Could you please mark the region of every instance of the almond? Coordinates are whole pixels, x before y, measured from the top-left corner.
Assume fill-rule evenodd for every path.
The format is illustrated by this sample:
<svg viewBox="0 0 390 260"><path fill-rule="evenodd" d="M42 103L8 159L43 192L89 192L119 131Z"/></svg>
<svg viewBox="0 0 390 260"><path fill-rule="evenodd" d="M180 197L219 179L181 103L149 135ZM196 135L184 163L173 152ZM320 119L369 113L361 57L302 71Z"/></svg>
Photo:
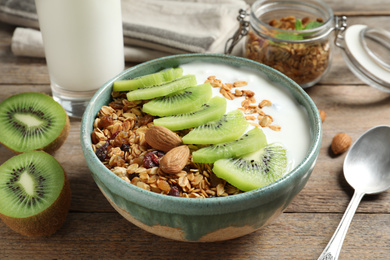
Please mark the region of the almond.
<svg viewBox="0 0 390 260"><path fill-rule="evenodd" d="M320 110L319 108L318 112L319 110L319 114L322 122L324 122L326 117L326 112L324 110Z"/></svg>
<svg viewBox="0 0 390 260"><path fill-rule="evenodd" d="M182 139L174 132L165 127L161 126L152 126L146 131L145 135L145 139L148 144L152 147L158 150L162 151L167 152L176 147L182 144Z"/></svg>
<svg viewBox="0 0 390 260"><path fill-rule="evenodd" d="M331 148L332 152L336 155L343 153L350 147L352 143L352 139L351 138L348 134L344 133L337 133L339 134L335 135L333 139L331 144Z"/></svg>
<svg viewBox="0 0 390 260"><path fill-rule="evenodd" d="M175 174L180 172L186 165L190 156L190 151L187 145L183 145L176 147L167 152L161 159L159 163L159 167L164 173L171 174Z"/></svg>

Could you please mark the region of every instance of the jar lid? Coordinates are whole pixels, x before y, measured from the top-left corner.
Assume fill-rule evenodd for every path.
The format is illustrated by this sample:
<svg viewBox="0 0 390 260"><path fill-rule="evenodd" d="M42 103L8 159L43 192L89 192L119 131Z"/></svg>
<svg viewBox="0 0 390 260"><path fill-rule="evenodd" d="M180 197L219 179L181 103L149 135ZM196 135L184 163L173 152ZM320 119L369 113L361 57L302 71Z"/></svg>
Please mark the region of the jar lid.
<svg viewBox="0 0 390 260"><path fill-rule="evenodd" d="M352 25L346 29L344 37L344 57L347 64L353 73L367 84L386 92L390 92L390 32L382 29L375 28L371 28L365 25Z"/></svg>

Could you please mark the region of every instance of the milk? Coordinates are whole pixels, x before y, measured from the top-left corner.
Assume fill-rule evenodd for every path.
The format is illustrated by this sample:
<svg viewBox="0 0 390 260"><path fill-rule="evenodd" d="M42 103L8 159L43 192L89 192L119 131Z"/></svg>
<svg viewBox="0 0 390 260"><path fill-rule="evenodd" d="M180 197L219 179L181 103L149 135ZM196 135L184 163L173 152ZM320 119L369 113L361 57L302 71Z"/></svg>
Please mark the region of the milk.
<svg viewBox="0 0 390 260"><path fill-rule="evenodd" d="M46 58L51 81L59 87L71 91L86 91L95 90L102 86L105 82L122 71L124 67L123 38L120 0L37 0L35 1L39 19L40 28L42 32Z"/></svg>
<svg viewBox="0 0 390 260"><path fill-rule="evenodd" d="M262 108L265 113L272 116L274 124L281 126L281 131L274 131L267 127L262 129L266 136L268 143L280 143L287 149L288 167L290 170L294 168L305 158L308 153L310 144L310 128L308 118L306 111L293 97L289 92L256 72L220 64L206 63L188 63L180 66L183 68L183 74L195 74L199 84L203 83L209 76L215 76L224 83L233 83L239 80L247 81L248 85L243 87L239 87L240 90L249 90L254 91L257 104L264 99L272 101L272 106ZM227 113L240 107L244 97L240 97L233 100L227 100ZM213 96L222 96L219 92L219 88L213 88ZM250 126L249 130L255 126Z"/></svg>

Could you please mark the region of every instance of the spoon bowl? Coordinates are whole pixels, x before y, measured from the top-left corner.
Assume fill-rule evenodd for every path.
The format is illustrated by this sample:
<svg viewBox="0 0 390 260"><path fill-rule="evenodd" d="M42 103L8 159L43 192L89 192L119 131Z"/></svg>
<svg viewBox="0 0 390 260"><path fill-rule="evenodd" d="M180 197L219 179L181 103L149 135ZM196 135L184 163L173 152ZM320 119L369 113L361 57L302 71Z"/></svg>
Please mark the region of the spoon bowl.
<svg viewBox="0 0 390 260"><path fill-rule="evenodd" d="M351 147L344 161L344 175L347 181L355 190L354 194L348 206L340 223L328 244L318 259L321 260L326 260L330 259L337 260L345 237L350 224L358 206L362 198L365 194L378 194L390 188L390 126L377 126L364 133Z"/></svg>
<svg viewBox="0 0 390 260"><path fill-rule="evenodd" d="M344 161L344 175L347 181L354 189L367 194L375 194L380 193L390 188L390 126L378 126L369 130L360 137L352 146Z"/></svg>

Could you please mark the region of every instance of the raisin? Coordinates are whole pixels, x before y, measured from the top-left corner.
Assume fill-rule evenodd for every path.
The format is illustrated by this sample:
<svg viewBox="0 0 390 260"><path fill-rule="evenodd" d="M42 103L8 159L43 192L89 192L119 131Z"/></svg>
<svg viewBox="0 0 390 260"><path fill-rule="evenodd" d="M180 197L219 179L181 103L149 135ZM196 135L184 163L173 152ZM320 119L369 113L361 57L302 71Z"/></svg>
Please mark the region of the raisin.
<svg viewBox="0 0 390 260"><path fill-rule="evenodd" d="M122 151L127 152L130 150L131 146L130 144L122 144L120 148L121 148Z"/></svg>
<svg viewBox="0 0 390 260"><path fill-rule="evenodd" d="M146 125L151 122L153 121L154 117L148 114L145 115L145 116L139 119L139 124L140 126L145 125Z"/></svg>
<svg viewBox="0 0 390 260"><path fill-rule="evenodd" d="M151 168L159 166L159 159L164 156L164 153L160 151L155 150L155 151L148 152L144 157L144 167L148 169Z"/></svg>
<svg viewBox="0 0 390 260"><path fill-rule="evenodd" d="M178 187L176 186L172 186L168 194L168 195L173 196L180 197L180 191Z"/></svg>
<svg viewBox="0 0 390 260"><path fill-rule="evenodd" d="M148 169L152 168L156 166L153 162L151 158L151 156L146 154L144 157L143 166Z"/></svg>
<svg viewBox="0 0 390 260"><path fill-rule="evenodd" d="M124 106L121 100L116 100L112 102L108 105L111 107L117 110L119 109L123 109Z"/></svg>
<svg viewBox="0 0 390 260"><path fill-rule="evenodd" d="M100 120L98 124L98 128L103 129L107 128L110 124L111 126L113 122L113 120L112 116L108 115L104 115L104 116L100 118Z"/></svg>
<svg viewBox="0 0 390 260"><path fill-rule="evenodd" d="M99 159L99 160L103 162L106 158L108 151L108 147L110 143L111 140L115 139L115 138L119 133L121 131L116 131L106 142L106 143L101 146L100 147L96 149L96 153L95 153Z"/></svg>
<svg viewBox="0 0 390 260"><path fill-rule="evenodd" d="M103 162L106 158L108 150L108 146L109 142L107 140L107 142L98 148L96 150L96 154L99 160Z"/></svg>

